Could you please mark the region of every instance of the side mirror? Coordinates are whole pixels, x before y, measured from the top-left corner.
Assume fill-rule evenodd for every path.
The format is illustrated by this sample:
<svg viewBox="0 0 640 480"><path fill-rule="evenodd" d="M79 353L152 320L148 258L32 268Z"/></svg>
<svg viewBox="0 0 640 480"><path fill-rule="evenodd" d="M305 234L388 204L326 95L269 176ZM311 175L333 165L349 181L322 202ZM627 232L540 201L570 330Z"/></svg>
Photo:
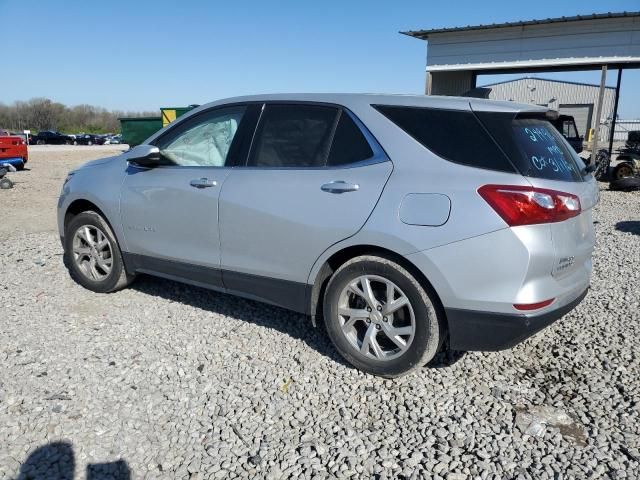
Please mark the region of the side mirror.
<svg viewBox="0 0 640 480"><path fill-rule="evenodd" d="M158 147L150 145L139 145L134 147L127 152L127 160L130 162L143 167L150 168L157 167L160 163L160 151Z"/></svg>

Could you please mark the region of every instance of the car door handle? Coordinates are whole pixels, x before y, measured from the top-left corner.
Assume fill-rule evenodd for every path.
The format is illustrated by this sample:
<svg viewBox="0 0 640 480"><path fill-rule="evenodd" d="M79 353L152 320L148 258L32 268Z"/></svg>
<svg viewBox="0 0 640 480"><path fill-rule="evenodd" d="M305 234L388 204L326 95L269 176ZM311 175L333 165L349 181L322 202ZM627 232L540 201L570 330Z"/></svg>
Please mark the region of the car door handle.
<svg viewBox="0 0 640 480"><path fill-rule="evenodd" d="M194 179L189 182L191 186L199 189L213 187L217 185L216 181L205 178L201 178L199 179Z"/></svg>
<svg viewBox="0 0 640 480"><path fill-rule="evenodd" d="M321 190L329 193L333 193L337 194L356 191L360 188L358 184L349 183L344 181L331 181L321 186Z"/></svg>

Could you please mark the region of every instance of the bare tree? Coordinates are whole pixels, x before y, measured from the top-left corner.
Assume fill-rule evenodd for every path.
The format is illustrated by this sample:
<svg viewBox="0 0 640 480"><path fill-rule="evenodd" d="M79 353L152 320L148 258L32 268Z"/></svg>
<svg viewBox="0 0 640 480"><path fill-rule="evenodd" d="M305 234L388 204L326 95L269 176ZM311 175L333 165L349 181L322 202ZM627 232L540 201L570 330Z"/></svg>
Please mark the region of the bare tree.
<svg viewBox="0 0 640 480"><path fill-rule="evenodd" d="M18 131L29 129L33 131L48 130L57 130L72 133L84 132L89 133L118 133L120 130L119 117L158 116L160 112L134 112L110 111L103 108L89 105L81 105L69 107L46 98L33 98L27 101L17 101L10 105L0 104L0 127L5 129Z"/></svg>

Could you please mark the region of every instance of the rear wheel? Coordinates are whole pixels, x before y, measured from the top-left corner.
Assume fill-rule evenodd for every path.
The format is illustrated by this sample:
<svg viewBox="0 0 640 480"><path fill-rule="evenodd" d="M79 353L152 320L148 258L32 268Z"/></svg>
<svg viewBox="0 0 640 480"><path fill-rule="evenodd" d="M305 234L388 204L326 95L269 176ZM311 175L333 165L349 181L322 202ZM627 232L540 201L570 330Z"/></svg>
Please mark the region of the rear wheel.
<svg viewBox="0 0 640 480"><path fill-rule="evenodd" d="M347 361L362 371L389 378L398 377L426 364L434 357L440 343L440 330L437 311L433 299L412 274L392 260L375 256L361 256L348 261L337 270L327 285L323 310L328 334L339 352Z"/></svg>
<svg viewBox="0 0 640 480"><path fill-rule="evenodd" d="M73 279L87 289L101 293L112 292L124 288L133 280L133 276L127 274L122 259L122 255L114 235L106 221L97 212L87 211L79 214L71 219L65 230L65 262Z"/></svg>
<svg viewBox="0 0 640 480"><path fill-rule="evenodd" d="M45 143L45 141L43 140L37 140L37 145L44 145Z"/></svg>
<svg viewBox="0 0 640 480"><path fill-rule="evenodd" d="M13 188L13 183L10 179L6 178L1 178L0 181L0 189L9 189Z"/></svg>

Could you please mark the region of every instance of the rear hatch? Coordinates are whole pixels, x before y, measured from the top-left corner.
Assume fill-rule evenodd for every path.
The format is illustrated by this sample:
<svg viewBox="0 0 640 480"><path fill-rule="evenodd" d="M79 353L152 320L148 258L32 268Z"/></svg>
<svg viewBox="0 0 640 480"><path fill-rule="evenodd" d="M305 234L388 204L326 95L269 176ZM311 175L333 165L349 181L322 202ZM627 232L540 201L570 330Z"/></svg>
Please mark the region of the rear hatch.
<svg viewBox="0 0 640 480"><path fill-rule="evenodd" d="M591 174L584 173L585 165L558 130L541 113L527 113L515 115L512 113L476 112L479 119L516 168L535 188L568 194L567 198L577 198L581 204L579 214L563 220L549 223L551 232L555 258L551 274L558 279L571 275L576 270L590 266L591 256L595 242L592 211L599 198L597 183Z"/></svg>

